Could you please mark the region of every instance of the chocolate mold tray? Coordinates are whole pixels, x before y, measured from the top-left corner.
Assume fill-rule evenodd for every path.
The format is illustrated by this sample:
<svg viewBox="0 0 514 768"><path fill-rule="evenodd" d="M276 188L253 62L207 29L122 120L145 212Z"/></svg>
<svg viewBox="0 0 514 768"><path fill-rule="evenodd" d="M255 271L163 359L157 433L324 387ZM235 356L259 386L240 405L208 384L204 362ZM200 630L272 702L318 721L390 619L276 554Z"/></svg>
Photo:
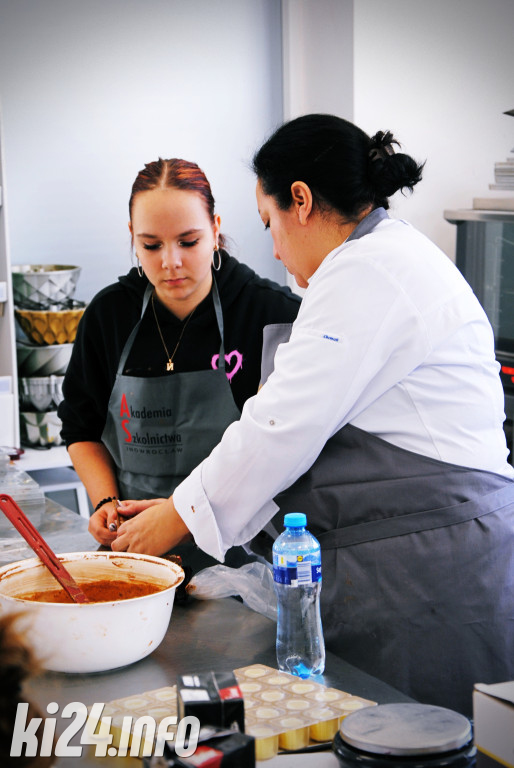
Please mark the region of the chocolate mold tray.
<svg viewBox="0 0 514 768"><path fill-rule="evenodd" d="M376 702L309 680L305 680L260 664L233 670L244 698L245 720L245 732L255 738L257 760L264 760L274 757L280 750L298 750L313 744L332 740L345 716L358 709L369 706L375 706ZM113 736L112 746L126 748L131 744L131 733L123 730L123 719L128 716L135 720L146 715L154 718L157 724L165 717L177 715L177 695L176 686L169 686L116 700L105 705L102 716L112 717L110 732ZM176 733L176 727L170 726L169 733Z"/></svg>
<svg viewBox="0 0 514 768"><path fill-rule="evenodd" d="M335 735L343 718L355 710L376 705L376 702L325 686L312 680L305 680L260 664L234 670L244 698L245 716L245 731L256 739L256 760L267 760L282 750L295 750L304 748L313 743L331 741Z"/></svg>

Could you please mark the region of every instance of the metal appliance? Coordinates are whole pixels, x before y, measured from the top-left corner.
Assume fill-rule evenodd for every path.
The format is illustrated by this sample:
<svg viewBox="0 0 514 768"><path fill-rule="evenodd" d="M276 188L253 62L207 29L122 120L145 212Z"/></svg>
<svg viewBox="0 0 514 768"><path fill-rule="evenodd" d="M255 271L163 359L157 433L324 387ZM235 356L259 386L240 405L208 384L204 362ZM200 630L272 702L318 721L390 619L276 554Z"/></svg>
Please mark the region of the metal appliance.
<svg viewBox="0 0 514 768"><path fill-rule="evenodd" d="M501 377L505 394L505 411L506 415L505 430L511 454L511 462L514 463L513 438L514 404L514 211L478 210L467 210L445 211L444 216L447 221L457 225L456 265L467 280L483 307L491 323L494 332L496 357L501 367Z"/></svg>

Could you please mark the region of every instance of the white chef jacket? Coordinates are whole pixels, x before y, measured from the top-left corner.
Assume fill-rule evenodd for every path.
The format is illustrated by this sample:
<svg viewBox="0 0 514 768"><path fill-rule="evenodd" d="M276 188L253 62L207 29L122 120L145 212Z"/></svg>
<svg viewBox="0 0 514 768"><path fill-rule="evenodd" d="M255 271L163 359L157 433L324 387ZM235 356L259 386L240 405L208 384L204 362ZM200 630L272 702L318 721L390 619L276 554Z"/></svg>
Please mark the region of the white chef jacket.
<svg viewBox="0 0 514 768"><path fill-rule="evenodd" d="M508 451L502 426L504 419L504 394L494 353L493 331L483 310L464 278L446 255L408 223L386 217L372 231L358 239L345 242L327 255L310 280L288 343L278 346L274 371L258 394L246 402L240 420L230 425L215 450L176 488L172 499L199 547L221 561L230 546L246 543L265 526L278 509L272 497L289 486L312 466L328 439L348 423L404 449L448 463L485 470L514 478L514 470L507 462Z"/></svg>

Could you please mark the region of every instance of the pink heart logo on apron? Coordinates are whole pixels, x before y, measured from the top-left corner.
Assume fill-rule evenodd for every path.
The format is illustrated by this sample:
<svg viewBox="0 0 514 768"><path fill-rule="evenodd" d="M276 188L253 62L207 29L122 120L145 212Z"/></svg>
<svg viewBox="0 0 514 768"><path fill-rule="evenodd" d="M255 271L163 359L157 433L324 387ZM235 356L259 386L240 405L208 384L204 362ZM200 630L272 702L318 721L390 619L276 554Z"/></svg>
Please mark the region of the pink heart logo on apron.
<svg viewBox="0 0 514 768"><path fill-rule="evenodd" d="M238 350L234 350L225 356L225 361L229 366L233 358L235 358L235 363L232 369L226 371L226 376L230 382L236 372L242 368L242 355ZM212 368L216 371L219 358L219 354L215 354L212 358L211 363Z"/></svg>

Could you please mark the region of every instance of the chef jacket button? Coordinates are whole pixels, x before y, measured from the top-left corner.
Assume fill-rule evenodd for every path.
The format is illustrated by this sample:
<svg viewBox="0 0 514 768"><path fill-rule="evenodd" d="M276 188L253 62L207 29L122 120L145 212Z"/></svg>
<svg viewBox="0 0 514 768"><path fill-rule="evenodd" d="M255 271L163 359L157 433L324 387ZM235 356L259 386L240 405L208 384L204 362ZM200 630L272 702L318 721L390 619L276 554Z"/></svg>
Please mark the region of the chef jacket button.
<svg viewBox="0 0 514 768"><path fill-rule="evenodd" d="M275 421L274 419L270 419L269 422L269 423L271 426L275 425Z"/></svg>

